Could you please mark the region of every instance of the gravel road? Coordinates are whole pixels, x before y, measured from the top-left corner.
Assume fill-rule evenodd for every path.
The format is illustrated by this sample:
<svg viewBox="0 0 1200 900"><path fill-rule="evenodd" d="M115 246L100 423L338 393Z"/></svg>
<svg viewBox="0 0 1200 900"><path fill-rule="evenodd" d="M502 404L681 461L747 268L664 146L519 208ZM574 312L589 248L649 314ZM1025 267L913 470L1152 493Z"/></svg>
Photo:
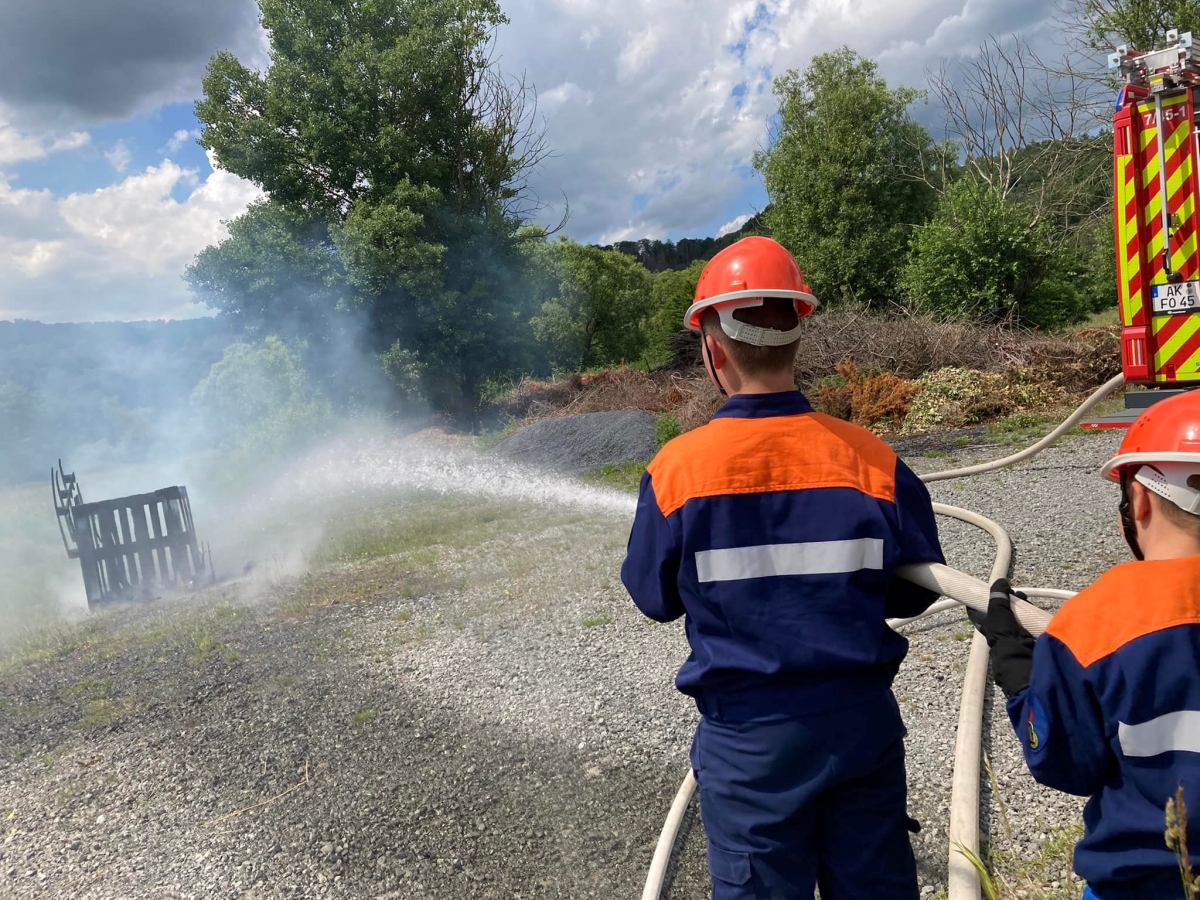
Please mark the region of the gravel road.
<svg viewBox="0 0 1200 900"><path fill-rule="evenodd" d="M262 580L221 588L189 601L116 611L53 634L0 665L0 897L158 898L383 897L401 899L638 897L658 831L684 770L696 712L671 684L687 650L681 626L647 623L632 607L618 580L629 518L615 498L592 512L549 510L529 503L397 493L372 512L372 519L403 532L382 550L356 549L298 579ZM931 488L935 499L983 511L1010 529L1018 550L1014 581L1078 589L1124 555L1114 517L1115 491L1094 476L1116 438L1101 435L1075 438L1019 469ZM964 617L949 613L907 628L913 647L895 688L907 717L911 811L926 826L915 839L925 896L945 888L951 766L960 682L971 634ZM988 788L990 841L1003 852L1031 857L1079 817L1080 801L1040 789L1024 771L1000 701L989 708L988 751L1012 834L1006 830ZM991 547L980 532L946 522L942 536L950 563L982 577L990 567ZM706 897L702 832L696 825L682 853L670 897ZM951 459L910 459L919 472L946 467ZM979 448L975 456L1001 455L1000 448Z"/></svg>

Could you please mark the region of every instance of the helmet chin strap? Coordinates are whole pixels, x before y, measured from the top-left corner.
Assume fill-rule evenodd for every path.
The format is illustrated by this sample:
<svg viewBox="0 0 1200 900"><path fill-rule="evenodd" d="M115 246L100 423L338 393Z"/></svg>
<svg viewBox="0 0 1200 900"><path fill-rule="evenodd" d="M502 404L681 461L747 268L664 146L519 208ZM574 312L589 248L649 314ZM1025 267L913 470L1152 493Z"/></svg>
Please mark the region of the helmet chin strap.
<svg viewBox="0 0 1200 900"><path fill-rule="evenodd" d="M713 361L707 345L707 336L702 331L701 336L701 344L702 354L710 372L722 396L728 396L728 393L721 381L719 373Z"/></svg>
<svg viewBox="0 0 1200 900"><path fill-rule="evenodd" d="M1144 554L1138 542L1136 527L1131 508L1130 485L1132 477L1128 469L1123 469L1120 474L1121 494L1121 499L1118 509L1124 537L1136 560L1140 561L1144 560Z"/></svg>

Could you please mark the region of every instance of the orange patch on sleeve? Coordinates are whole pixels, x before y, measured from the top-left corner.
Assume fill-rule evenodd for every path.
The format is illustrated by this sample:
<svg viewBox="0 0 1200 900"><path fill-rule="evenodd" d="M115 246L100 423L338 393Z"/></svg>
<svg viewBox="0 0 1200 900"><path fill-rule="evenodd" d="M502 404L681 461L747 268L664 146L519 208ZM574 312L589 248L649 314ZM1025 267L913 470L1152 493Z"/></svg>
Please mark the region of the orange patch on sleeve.
<svg viewBox="0 0 1200 900"><path fill-rule="evenodd" d="M1046 631L1064 644L1085 668L1115 652L1132 641L1155 632L1182 625L1200 624L1200 556L1183 559L1125 563L1110 570L1092 585L1067 601L1053 617Z"/></svg>
<svg viewBox="0 0 1200 900"><path fill-rule="evenodd" d="M865 429L819 413L765 418L719 418L668 443L648 467L660 510L667 517L691 500L702 497L822 488L845 487L894 503L896 454L883 442Z"/></svg>

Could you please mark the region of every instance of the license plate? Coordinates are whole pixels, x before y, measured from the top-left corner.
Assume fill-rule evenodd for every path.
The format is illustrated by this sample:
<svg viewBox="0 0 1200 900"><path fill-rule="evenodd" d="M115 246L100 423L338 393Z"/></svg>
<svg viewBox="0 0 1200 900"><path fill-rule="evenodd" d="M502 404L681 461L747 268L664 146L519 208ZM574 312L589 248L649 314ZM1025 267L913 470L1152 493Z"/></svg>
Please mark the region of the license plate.
<svg viewBox="0 0 1200 900"><path fill-rule="evenodd" d="M1200 283L1194 282L1187 282L1178 284L1156 285L1152 287L1152 313L1157 314L1165 314L1169 315L1189 313L1200 309Z"/></svg>

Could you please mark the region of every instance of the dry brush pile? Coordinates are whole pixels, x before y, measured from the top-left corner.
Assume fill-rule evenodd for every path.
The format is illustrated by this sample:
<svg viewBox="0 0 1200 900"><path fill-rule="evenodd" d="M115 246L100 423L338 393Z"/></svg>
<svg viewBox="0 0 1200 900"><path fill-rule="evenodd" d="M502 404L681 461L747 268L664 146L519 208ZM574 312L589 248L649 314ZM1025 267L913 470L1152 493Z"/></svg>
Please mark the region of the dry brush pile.
<svg viewBox="0 0 1200 900"><path fill-rule="evenodd" d="M961 428L1019 413L1055 409L1080 398L1120 371L1119 337L1114 329L1094 329L1060 337L1004 327L942 322L919 316L886 317L863 312L842 310L813 317L804 331L797 357L796 378L819 410L883 433L916 433ZM623 367L547 381L525 379L497 404L505 420L522 425L542 419L608 410L635 409L675 417L684 431L706 421L723 400L698 365L648 372Z"/></svg>

